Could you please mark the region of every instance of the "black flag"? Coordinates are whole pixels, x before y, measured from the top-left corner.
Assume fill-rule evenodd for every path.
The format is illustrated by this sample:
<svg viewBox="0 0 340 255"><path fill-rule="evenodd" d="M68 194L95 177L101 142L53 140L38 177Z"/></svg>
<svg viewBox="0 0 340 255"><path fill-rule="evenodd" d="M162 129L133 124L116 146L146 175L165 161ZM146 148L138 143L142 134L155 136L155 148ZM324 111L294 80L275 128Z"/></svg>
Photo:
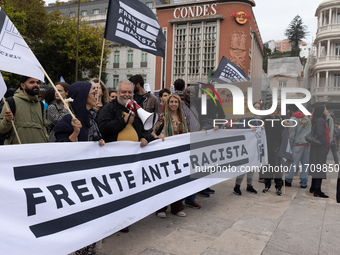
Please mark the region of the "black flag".
<svg viewBox="0 0 340 255"><path fill-rule="evenodd" d="M220 62L218 67L213 76L213 80L222 83L242 82L247 81L249 80L245 73L242 69L225 57L223 56Z"/></svg>
<svg viewBox="0 0 340 255"><path fill-rule="evenodd" d="M126 45L130 47L139 49L143 51L148 52L154 55L164 57L165 53L164 49L166 40L161 28L152 10L143 3L137 0L111 0L109 3L104 37L108 40Z"/></svg>

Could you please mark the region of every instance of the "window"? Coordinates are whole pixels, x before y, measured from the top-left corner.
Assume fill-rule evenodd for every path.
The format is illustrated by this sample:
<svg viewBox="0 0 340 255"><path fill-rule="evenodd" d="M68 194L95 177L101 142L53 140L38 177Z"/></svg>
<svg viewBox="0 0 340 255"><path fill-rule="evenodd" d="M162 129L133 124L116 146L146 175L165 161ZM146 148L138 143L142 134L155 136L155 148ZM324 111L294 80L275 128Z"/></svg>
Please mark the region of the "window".
<svg viewBox="0 0 340 255"><path fill-rule="evenodd" d="M131 74L127 74L126 78L127 76L127 81L132 75Z"/></svg>
<svg viewBox="0 0 340 255"><path fill-rule="evenodd" d="M280 48L280 43L276 44L276 47L279 48Z"/></svg>
<svg viewBox="0 0 340 255"><path fill-rule="evenodd" d="M340 87L340 73L338 74L334 74L334 87Z"/></svg>
<svg viewBox="0 0 340 255"><path fill-rule="evenodd" d="M81 16L86 16L87 15L87 11L85 10L83 11L81 11Z"/></svg>
<svg viewBox="0 0 340 255"><path fill-rule="evenodd" d="M119 68L119 67L120 52L119 51L115 51L114 54L114 59L113 68Z"/></svg>
<svg viewBox="0 0 340 255"><path fill-rule="evenodd" d="M119 75L113 75L113 88L117 88L116 87L119 81Z"/></svg>
<svg viewBox="0 0 340 255"><path fill-rule="evenodd" d="M340 23L340 13L337 13L337 23Z"/></svg>
<svg viewBox="0 0 340 255"><path fill-rule="evenodd" d="M75 17L75 12L70 12L70 17Z"/></svg>
<svg viewBox="0 0 340 255"><path fill-rule="evenodd" d="M340 54L340 43L336 43L335 46L335 55L339 56Z"/></svg>
<svg viewBox="0 0 340 255"><path fill-rule="evenodd" d="M153 8L153 2L147 2L146 5L147 6L150 8Z"/></svg>
<svg viewBox="0 0 340 255"><path fill-rule="evenodd" d="M107 15L108 8L105 8L105 12Z"/></svg>
<svg viewBox="0 0 340 255"><path fill-rule="evenodd" d="M174 39L175 43L174 54L174 76L178 76L186 74L193 78L200 78L200 74L208 75L209 69L215 69L216 59L216 48L217 26L217 21L207 21L205 22L190 22L182 24L176 24L174 31Z"/></svg>
<svg viewBox="0 0 340 255"><path fill-rule="evenodd" d="M283 46L285 46L285 43L283 43Z"/></svg>
<svg viewBox="0 0 340 255"><path fill-rule="evenodd" d="M286 87L287 82L285 81L279 81L279 86L280 88L285 87Z"/></svg>
<svg viewBox="0 0 340 255"><path fill-rule="evenodd" d="M144 82L145 83L147 83L147 75L142 75Z"/></svg>
<svg viewBox="0 0 340 255"><path fill-rule="evenodd" d="M99 9L94 9L93 12L93 14L99 14Z"/></svg>
<svg viewBox="0 0 340 255"><path fill-rule="evenodd" d="M289 46L289 42L287 42L287 46Z"/></svg>
<svg viewBox="0 0 340 255"><path fill-rule="evenodd" d="M133 66L133 50L129 50L127 54L127 68L132 68Z"/></svg>
<svg viewBox="0 0 340 255"><path fill-rule="evenodd" d="M147 53L146 52L142 52L141 57L141 67L147 67Z"/></svg>
<svg viewBox="0 0 340 255"><path fill-rule="evenodd" d="M285 48L283 48L283 52L285 52Z"/></svg>

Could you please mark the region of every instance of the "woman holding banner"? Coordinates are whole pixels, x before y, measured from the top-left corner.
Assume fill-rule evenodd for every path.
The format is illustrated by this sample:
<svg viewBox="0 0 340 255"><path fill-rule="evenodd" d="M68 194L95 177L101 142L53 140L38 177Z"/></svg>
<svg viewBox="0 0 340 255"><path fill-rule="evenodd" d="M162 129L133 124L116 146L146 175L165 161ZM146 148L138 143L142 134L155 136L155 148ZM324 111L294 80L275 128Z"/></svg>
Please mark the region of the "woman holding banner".
<svg viewBox="0 0 340 255"><path fill-rule="evenodd" d="M68 95L70 100L74 100L70 103L70 107L76 117L77 118L72 118L70 114L65 115L58 123L55 127L55 134L57 142L65 142L88 141L99 141L99 145L104 145L105 143L99 131L95 118L90 110L92 108L96 105L95 93L93 87L90 83L86 82L75 82L69 87L69 91Z"/></svg>
<svg viewBox="0 0 340 255"><path fill-rule="evenodd" d="M184 133L188 132L182 108L181 101L180 97L176 94L172 94L168 96L165 106L164 113L157 124L155 129L155 133L160 133L161 131L164 135L164 137L167 137ZM183 206L182 201L177 201L171 204L171 213L180 217L184 217L187 215L183 211L184 207ZM156 212L157 216L161 218L165 218L166 214L167 206Z"/></svg>

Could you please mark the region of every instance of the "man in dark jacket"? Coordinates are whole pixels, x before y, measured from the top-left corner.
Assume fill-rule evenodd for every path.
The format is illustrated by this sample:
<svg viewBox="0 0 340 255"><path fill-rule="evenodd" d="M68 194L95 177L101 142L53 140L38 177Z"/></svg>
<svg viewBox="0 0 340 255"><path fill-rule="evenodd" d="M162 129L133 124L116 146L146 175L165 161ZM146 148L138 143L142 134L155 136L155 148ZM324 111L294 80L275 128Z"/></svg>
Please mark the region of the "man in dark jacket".
<svg viewBox="0 0 340 255"><path fill-rule="evenodd" d="M276 109L272 114L266 116L262 119L265 124L266 138L267 142L268 158L268 166L267 171L264 175L265 183L265 188L262 193L267 193L271 186L271 179L274 177L275 186L277 195L281 196L282 194L281 187L282 189L282 182L281 171L277 171L278 168L280 168L280 160L278 155L282 139L283 128L281 124L281 120L277 113ZM265 168L262 168L263 172Z"/></svg>
<svg viewBox="0 0 340 255"><path fill-rule="evenodd" d="M129 81L133 84L134 88L133 92L134 92L133 98L137 103L139 105L146 111L152 113L160 113L160 104L158 98L154 95L150 93L147 93L145 89L144 88L144 80L142 76L140 75L134 75L129 78Z"/></svg>
<svg viewBox="0 0 340 255"><path fill-rule="evenodd" d="M103 106L98 117L98 122L99 128L104 140L107 142L118 141L131 141L140 142L142 148L148 144L148 132L144 130L142 121L133 113L129 113L129 110L125 106L126 102L133 99L133 84L127 80L123 80L118 83L117 88L117 98L113 100L109 103Z"/></svg>

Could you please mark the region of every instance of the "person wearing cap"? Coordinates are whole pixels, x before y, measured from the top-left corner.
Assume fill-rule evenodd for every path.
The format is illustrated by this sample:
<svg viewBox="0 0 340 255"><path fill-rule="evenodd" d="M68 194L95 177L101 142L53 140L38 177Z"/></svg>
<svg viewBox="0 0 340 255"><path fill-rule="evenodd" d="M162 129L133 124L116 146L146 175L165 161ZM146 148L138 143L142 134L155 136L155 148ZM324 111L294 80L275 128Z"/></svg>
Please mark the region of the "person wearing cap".
<svg viewBox="0 0 340 255"><path fill-rule="evenodd" d="M4 106L0 115L0 133L5 133L10 131L8 138L4 142L5 145L14 144L20 144L13 129L11 121L14 120L14 124L16 128L21 144L36 143L41 143L48 142L49 139L46 128L48 124L45 111L38 98L38 96L40 89L40 80L31 77L22 76L20 80L20 84L13 97L15 104L15 117L11 110Z"/></svg>

